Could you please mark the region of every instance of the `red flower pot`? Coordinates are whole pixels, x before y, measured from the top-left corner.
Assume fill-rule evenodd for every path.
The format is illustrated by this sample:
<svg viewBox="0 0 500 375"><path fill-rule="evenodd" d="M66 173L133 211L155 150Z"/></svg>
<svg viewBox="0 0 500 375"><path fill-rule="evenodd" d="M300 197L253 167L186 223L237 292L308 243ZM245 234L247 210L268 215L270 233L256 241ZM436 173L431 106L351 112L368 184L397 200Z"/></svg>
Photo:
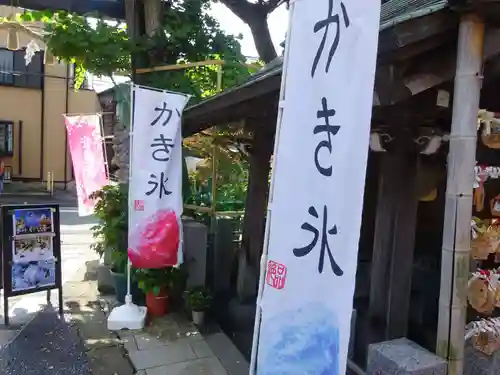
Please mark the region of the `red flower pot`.
<svg viewBox="0 0 500 375"><path fill-rule="evenodd" d="M166 315L168 311L168 295L167 290L162 290L156 295L153 291L146 293L146 303L148 315L154 317L158 317Z"/></svg>

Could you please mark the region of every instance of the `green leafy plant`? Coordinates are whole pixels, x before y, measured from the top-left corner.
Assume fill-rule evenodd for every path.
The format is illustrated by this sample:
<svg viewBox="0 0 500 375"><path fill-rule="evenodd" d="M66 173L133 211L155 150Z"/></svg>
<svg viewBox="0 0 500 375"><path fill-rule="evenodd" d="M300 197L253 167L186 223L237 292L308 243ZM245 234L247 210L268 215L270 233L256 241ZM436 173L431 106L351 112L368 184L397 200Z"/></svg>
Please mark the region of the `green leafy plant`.
<svg viewBox="0 0 500 375"><path fill-rule="evenodd" d="M90 195L90 198L96 200L94 211L95 216L99 219L99 223L90 228L95 241L90 247L102 257L106 251L111 251L112 263L115 272L124 273L126 268L127 260L128 226L128 186L123 184L116 185L108 185Z"/></svg>
<svg viewBox="0 0 500 375"><path fill-rule="evenodd" d="M125 24L108 21L91 14L83 16L62 10L56 11L45 10L41 11L26 11L16 16L16 20L20 25L36 22L42 22L45 26L43 32L40 36L52 54L66 63L75 65L75 90L83 84L87 70L97 75L108 76L118 72L129 72L131 65L131 54L141 50L140 46L130 41L128 37ZM2 18L0 22L14 22L9 18Z"/></svg>
<svg viewBox="0 0 500 375"><path fill-rule="evenodd" d="M75 89L79 88L84 81L86 72L101 76L111 76L116 73L131 74L131 54L143 55L153 65L177 64L187 62L195 62L213 59L223 59L227 62L223 70L223 87L231 87L244 81L255 68L250 69L242 64L246 58L241 54L240 42L241 36L226 35L216 20L209 15L210 0L174 0L164 4L163 26L152 36L147 35L134 40L130 40L125 24L102 19L96 14L80 15L61 10L55 11L27 11L17 16L17 23L43 22L45 27L42 39L54 56L67 63L75 65ZM148 84L154 87L180 91L194 95L191 104L216 93L217 66L201 66L192 68L165 72L155 72L147 75ZM1 18L2 22L13 22L7 18Z"/></svg>
<svg viewBox="0 0 500 375"><path fill-rule="evenodd" d="M201 312L203 311L207 311L210 307L212 301L212 297L206 289L202 287L196 287L191 289L186 292L189 305L193 311Z"/></svg>
<svg viewBox="0 0 500 375"><path fill-rule="evenodd" d="M163 290L170 290L174 288L176 280L179 270L175 267L165 267L167 268L153 269L137 269L134 276L138 283L139 288L145 293L152 293L157 296Z"/></svg>

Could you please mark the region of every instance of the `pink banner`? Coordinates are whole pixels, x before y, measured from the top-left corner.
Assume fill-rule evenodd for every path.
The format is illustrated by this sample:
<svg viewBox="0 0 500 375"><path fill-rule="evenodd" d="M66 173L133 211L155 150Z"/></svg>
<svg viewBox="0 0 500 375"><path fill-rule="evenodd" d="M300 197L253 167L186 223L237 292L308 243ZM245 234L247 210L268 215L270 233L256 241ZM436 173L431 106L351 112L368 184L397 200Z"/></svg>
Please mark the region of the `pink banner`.
<svg viewBox="0 0 500 375"><path fill-rule="evenodd" d="M65 116L65 122L68 134L68 141L74 170L78 201L79 216L88 216L93 214L95 202L88 197L93 193L109 183L106 171L101 132L100 119L98 115L84 115L80 116Z"/></svg>

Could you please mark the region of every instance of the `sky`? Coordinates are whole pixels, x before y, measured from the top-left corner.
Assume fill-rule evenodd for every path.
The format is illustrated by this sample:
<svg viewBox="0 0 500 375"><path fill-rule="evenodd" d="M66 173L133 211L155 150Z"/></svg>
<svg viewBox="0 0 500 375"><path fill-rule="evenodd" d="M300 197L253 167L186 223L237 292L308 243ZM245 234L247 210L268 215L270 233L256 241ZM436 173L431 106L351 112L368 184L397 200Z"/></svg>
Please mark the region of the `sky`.
<svg viewBox="0 0 500 375"><path fill-rule="evenodd" d="M257 54L249 27L244 23L223 5L219 3L212 4L213 15L219 22L223 30L227 33L235 35L241 33L243 34L242 49L243 54L248 57L257 57ZM285 6L283 5L270 15L268 22L273 41L278 51L282 50L279 46L284 40L288 25L288 13Z"/></svg>
<svg viewBox="0 0 500 375"><path fill-rule="evenodd" d="M239 34L243 34L243 40L241 41L242 51L244 55L250 58L254 58L258 57L255 47L252 35L248 26L223 5L219 3L212 4L212 14L219 22L221 27L226 33L235 35ZM284 40L288 25L288 13L285 6L281 6L270 15L268 22L272 38L279 54L281 50L280 45ZM103 91L113 86L112 82L108 78L93 78L94 89L98 92ZM116 83L126 82L129 78L120 77L116 77Z"/></svg>

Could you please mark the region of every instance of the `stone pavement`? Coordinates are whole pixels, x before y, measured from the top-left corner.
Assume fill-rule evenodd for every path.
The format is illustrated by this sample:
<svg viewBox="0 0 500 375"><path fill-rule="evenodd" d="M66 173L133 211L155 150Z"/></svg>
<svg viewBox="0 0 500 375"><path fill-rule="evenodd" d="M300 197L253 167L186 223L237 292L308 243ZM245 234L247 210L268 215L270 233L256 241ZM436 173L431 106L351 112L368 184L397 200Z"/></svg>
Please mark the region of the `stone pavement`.
<svg viewBox="0 0 500 375"><path fill-rule="evenodd" d="M248 375L248 363L224 333L212 327L202 334L186 317L184 313L172 313L163 318L152 321L144 331L123 331L117 334L107 330L108 307L116 304L112 298L100 296L97 291L97 261L90 261L85 264L64 287L65 320L58 319L55 312L43 311L27 324L7 347L0 349L0 373L7 375L43 375L47 374L76 375L229 375Z"/></svg>
<svg viewBox="0 0 500 375"><path fill-rule="evenodd" d="M153 321L143 332L122 332L118 335L107 330L106 320L109 308L115 304L112 298L102 297L97 293L97 256L89 249L92 239L89 229L95 220L91 218L79 218L75 208L61 208L61 221L65 319L59 319L54 311L47 310L40 313L46 306L45 293L41 293L10 299L11 327L0 326L0 374L44 375L40 367L31 368L42 359L46 365L44 369L47 373L68 375L87 374L87 363L92 375L248 375L248 363L224 333L213 327L202 333L181 313L173 313L164 318ZM61 347L71 347L76 349L61 353ZM30 360L26 362L17 360L20 356ZM29 339L38 335L39 342ZM5 367L25 365L22 371L17 367ZM74 361L78 366L71 366L68 362ZM57 301L55 290L52 301Z"/></svg>
<svg viewBox="0 0 500 375"><path fill-rule="evenodd" d="M87 262L84 268L80 269L75 277L64 286L64 298L66 319L76 330L84 347L84 351L90 367L92 375L134 375L134 370L124 348L123 343L116 334L107 330L107 317L105 308L106 304L97 291L97 261Z"/></svg>
<svg viewBox="0 0 500 375"><path fill-rule="evenodd" d="M249 367L245 359L230 340L219 330L202 333L187 319L185 313L170 313L165 317L152 321L144 332L124 331L118 333L123 342L131 361L138 372L137 375L193 375L197 374L212 375L247 375Z"/></svg>
<svg viewBox="0 0 500 375"><path fill-rule="evenodd" d="M67 318L76 329L83 343L92 371L92 375L214 375L248 375L248 363L225 334L211 326L209 331L201 333L186 317L185 313L172 313L149 323L144 331L122 331L117 334L107 330L107 317L112 307L116 305L114 298L109 296L100 296L97 291L97 262L88 262L85 271L80 270L75 280L67 283L65 287L65 306Z"/></svg>
<svg viewBox="0 0 500 375"><path fill-rule="evenodd" d="M47 375L51 374L64 375L134 375L134 370L129 360L125 355L123 345L116 334L108 331L106 327L106 316L97 289L96 273L97 261L90 261L83 264L79 271L64 285L64 319L60 318L55 310L49 307L36 314L34 318L24 325L10 343L0 350L0 373L7 375Z"/></svg>

